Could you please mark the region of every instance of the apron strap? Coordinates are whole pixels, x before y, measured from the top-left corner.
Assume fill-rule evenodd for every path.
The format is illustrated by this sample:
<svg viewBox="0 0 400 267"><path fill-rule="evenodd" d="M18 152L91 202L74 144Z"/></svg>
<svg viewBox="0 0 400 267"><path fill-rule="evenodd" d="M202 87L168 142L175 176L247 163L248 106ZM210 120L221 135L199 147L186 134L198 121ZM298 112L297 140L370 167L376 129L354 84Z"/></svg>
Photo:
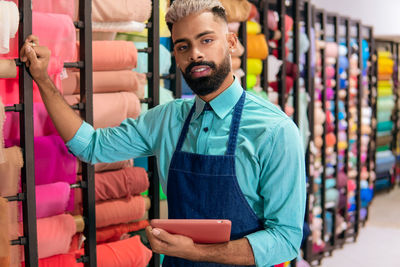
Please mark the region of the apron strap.
<svg viewBox="0 0 400 267"><path fill-rule="evenodd" d="M183 144L184 141L186 137L188 130L191 119L193 114L195 110L196 103L195 102L191 109L189 113L187 119L186 117L185 123L181 132L178 143L176 149L176 151L181 151Z"/></svg>
<svg viewBox="0 0 400 267"><path fill-rule="evenodd" d="M241 117L245 100L245 92L243 91L242 95L238 102L235 106L231 124L230 128L230 132L227 151L225 155L234 155L235 153L237 142L237 137L240 124Z"/></svg>

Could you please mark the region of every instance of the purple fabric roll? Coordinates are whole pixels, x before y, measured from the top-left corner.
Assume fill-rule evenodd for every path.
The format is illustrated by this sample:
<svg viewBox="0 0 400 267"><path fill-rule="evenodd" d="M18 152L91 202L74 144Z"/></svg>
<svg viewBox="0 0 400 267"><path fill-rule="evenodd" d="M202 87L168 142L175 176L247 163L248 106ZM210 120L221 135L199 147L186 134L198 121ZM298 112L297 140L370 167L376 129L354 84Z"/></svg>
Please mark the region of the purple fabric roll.
<svg viewBox="0 0 400 267"><path fill-rule="evenodd" d="M77 160L67 149L61 137L57 135L52 135L48 136L34 137L35 159L35 185L44 185L59 182L65 182L69 184L72 184L76 182L77 174ZM67 211L72 211L74 208L74 196L73 191L71 191L70 198L67 207ZM6 140L6 146L19 145L19 140Z"/></svg>

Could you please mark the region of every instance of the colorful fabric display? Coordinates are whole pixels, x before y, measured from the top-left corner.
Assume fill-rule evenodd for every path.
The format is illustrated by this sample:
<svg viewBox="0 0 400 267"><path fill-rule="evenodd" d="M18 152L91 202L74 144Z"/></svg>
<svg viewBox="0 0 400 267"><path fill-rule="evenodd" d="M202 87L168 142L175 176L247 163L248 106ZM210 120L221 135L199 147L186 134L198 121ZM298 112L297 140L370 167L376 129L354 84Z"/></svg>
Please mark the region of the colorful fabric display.
<svg viewBox="0 0 400 267"><path fill-rule="evenodd" d="M146 228L149 224L148 220L143 220L141 221L124 224L114 225L110 226L96 229L96 239L98 243L109 242L113 242L119 240L123 234L134 231L138 231L138 230Z"/></svg>
<svg viewBox="0 0 400 267"><path fill-rule="evenodd" d="M117 199L100 202L96 204L96 227L103 227L125 223L131 222L143 218L145 211L145 199L141 196L133 196L128 199Z"/></svg>
<svg viewBox="0 0 400 267"><path fill-rule="evenodd" d="M251 4L246 0L220 0L221 3L225 9L227 17L228 22L239 22L246 21L248 18L250 14L251 8Z"/></svg>
<svg viewBox="0 0 400 267"><path fill-rule="evenodd" d="M16 78L17 74L17 69L15 61L10 59L0 59L0 78Z"/></svg>
<svg viewBox="0 0 400 267"><path fill-rule="evenodd" d="M147 82L147 79L145 75L140 73L134 72L130 70L123 70L119 71L109 71L93 72L93 93L105 93L120 92L124 91L129 92L137 92L136 95L144 95L144 88ZM80 72L68 72L68 77L62 81L63 91L63 95L71 95L80 93Z"/></svg>
<svg viewBox="0 0 400 267"><path fill-rule="evenodd" d="M22 153L20 147L13 147L7 148L4 150L5 156L5 162L0 165L0 196L5 197L11 196L15 196L18 192L20 176L21 169L23 166L23 158Z"/></svg>
<svg viewBox="0 0 400 267"><path fill-rule="evenodd" d="M92 41L93 65L93 71L109 71L126 70L135 68L137 64L137 60L138 54L137 50L133 42L117 40L117 41ZM76 43L76 51L79 51L79 43Z"/></svg>
<svg viewBox="0 0 400 267"><path fill-rule="evenodd" d="M99 128L112 127L120 125L122 121L128 118L136 118L140 113L140 102L138 98L134 93L128 92L120 92L118 93L101 93L93 95L93 101L94 105L93 109L94 117L94 128ZM70 96L65 96L66 101L71 105L78 104L80 97L79 95L72 95Z"/></svg>
<svg viewBox="0 0 400 267"><path fill-rule="evenodd" d="M146 24L139 22L134 21L120 22L97 22L93 21L92 24L92 31L95 32L139 32L139 33L144 31L146 27Z"/></svg>
<svg viewBox="0 0 400 267"><path fill-rule="evenodd" d="M267 58L268 56L268 47L267 42L265 38L265 35L261 34L254 35L248 34L247 37L247 57L250 58L254 58L263 60Z"/></svg>
<svg viewBox="0 0 400 267"><path fill-rule="evenodd" d="M130 21L145 22L151 17L152 3L150 0L133 1L117 0L93 0L92 3L92 21L97 22L111 22Z"/></svg>
<svg viewBox="0 0 400 267"><path fill-rule="evenodd" d="M51 120L43 103L34 103L33 109L34 131L34 136L42 136L56 134L57 132ZM19 114L16 112L8 112L6 115L6 119L3 127L4 137L5 140L10 139L20 139L20 133Z"/></svg>
<svg viewBox="0 0 400 267"><path fill-rule="evenodd" d="M0 1L0 54L5 54L9 53L10 49L10 39L15 37L16 32L17 34L19 23L19 11L17 6L14 2L8 1Z"/></svg>
<svg viewBox="0 0 400 267"><path fill-rule="evenodd" d="M128 167L120 170L104 172L95 174L95 195L96 201L114 199L128 197L132 195L136 195L141 193L147 190L149 186L149 182L146 170L142 168L138 167ZM83 179L79 174L77 180Z"/></svg>

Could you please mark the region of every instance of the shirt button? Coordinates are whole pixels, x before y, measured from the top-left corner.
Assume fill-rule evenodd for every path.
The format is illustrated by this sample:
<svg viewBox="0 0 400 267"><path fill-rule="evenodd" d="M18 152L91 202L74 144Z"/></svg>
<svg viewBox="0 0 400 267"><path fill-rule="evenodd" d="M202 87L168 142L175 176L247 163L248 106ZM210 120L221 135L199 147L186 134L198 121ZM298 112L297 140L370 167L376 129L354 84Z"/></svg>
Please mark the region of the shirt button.
<svg viewBox="0 0 400 267"><path fill-rule="evenodd" d="M206 127L202 130L204 130L204 132L208 132L209 128L208 130L208 127Z"/></svg>

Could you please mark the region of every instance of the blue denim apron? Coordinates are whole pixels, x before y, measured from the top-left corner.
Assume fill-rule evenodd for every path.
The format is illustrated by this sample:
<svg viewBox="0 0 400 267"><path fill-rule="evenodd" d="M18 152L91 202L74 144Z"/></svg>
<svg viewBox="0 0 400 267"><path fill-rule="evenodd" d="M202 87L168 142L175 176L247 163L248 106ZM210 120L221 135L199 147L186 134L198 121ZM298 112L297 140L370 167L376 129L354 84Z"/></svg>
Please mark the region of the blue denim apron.
<svg viewBox="0 0 400 267"><path fill-rule="evenodd" d="M254 232L263 229L262 224L252 209L249 205L239 187L235 170L235 152L240 121L245 98L245 91L242 95L235 107L231 124L227 151L225 155L203 155L180 151L188 131L190 121L195 109L195 105L192 107L183 127L178 143L170 164L167 189L169 219L228 219L232 221L231 240L239 239L246 235ZM165 256L162 267L193 267L202 266L206 267L228 266L228 265L200 262L193 262L180 258Z"/></svg>

